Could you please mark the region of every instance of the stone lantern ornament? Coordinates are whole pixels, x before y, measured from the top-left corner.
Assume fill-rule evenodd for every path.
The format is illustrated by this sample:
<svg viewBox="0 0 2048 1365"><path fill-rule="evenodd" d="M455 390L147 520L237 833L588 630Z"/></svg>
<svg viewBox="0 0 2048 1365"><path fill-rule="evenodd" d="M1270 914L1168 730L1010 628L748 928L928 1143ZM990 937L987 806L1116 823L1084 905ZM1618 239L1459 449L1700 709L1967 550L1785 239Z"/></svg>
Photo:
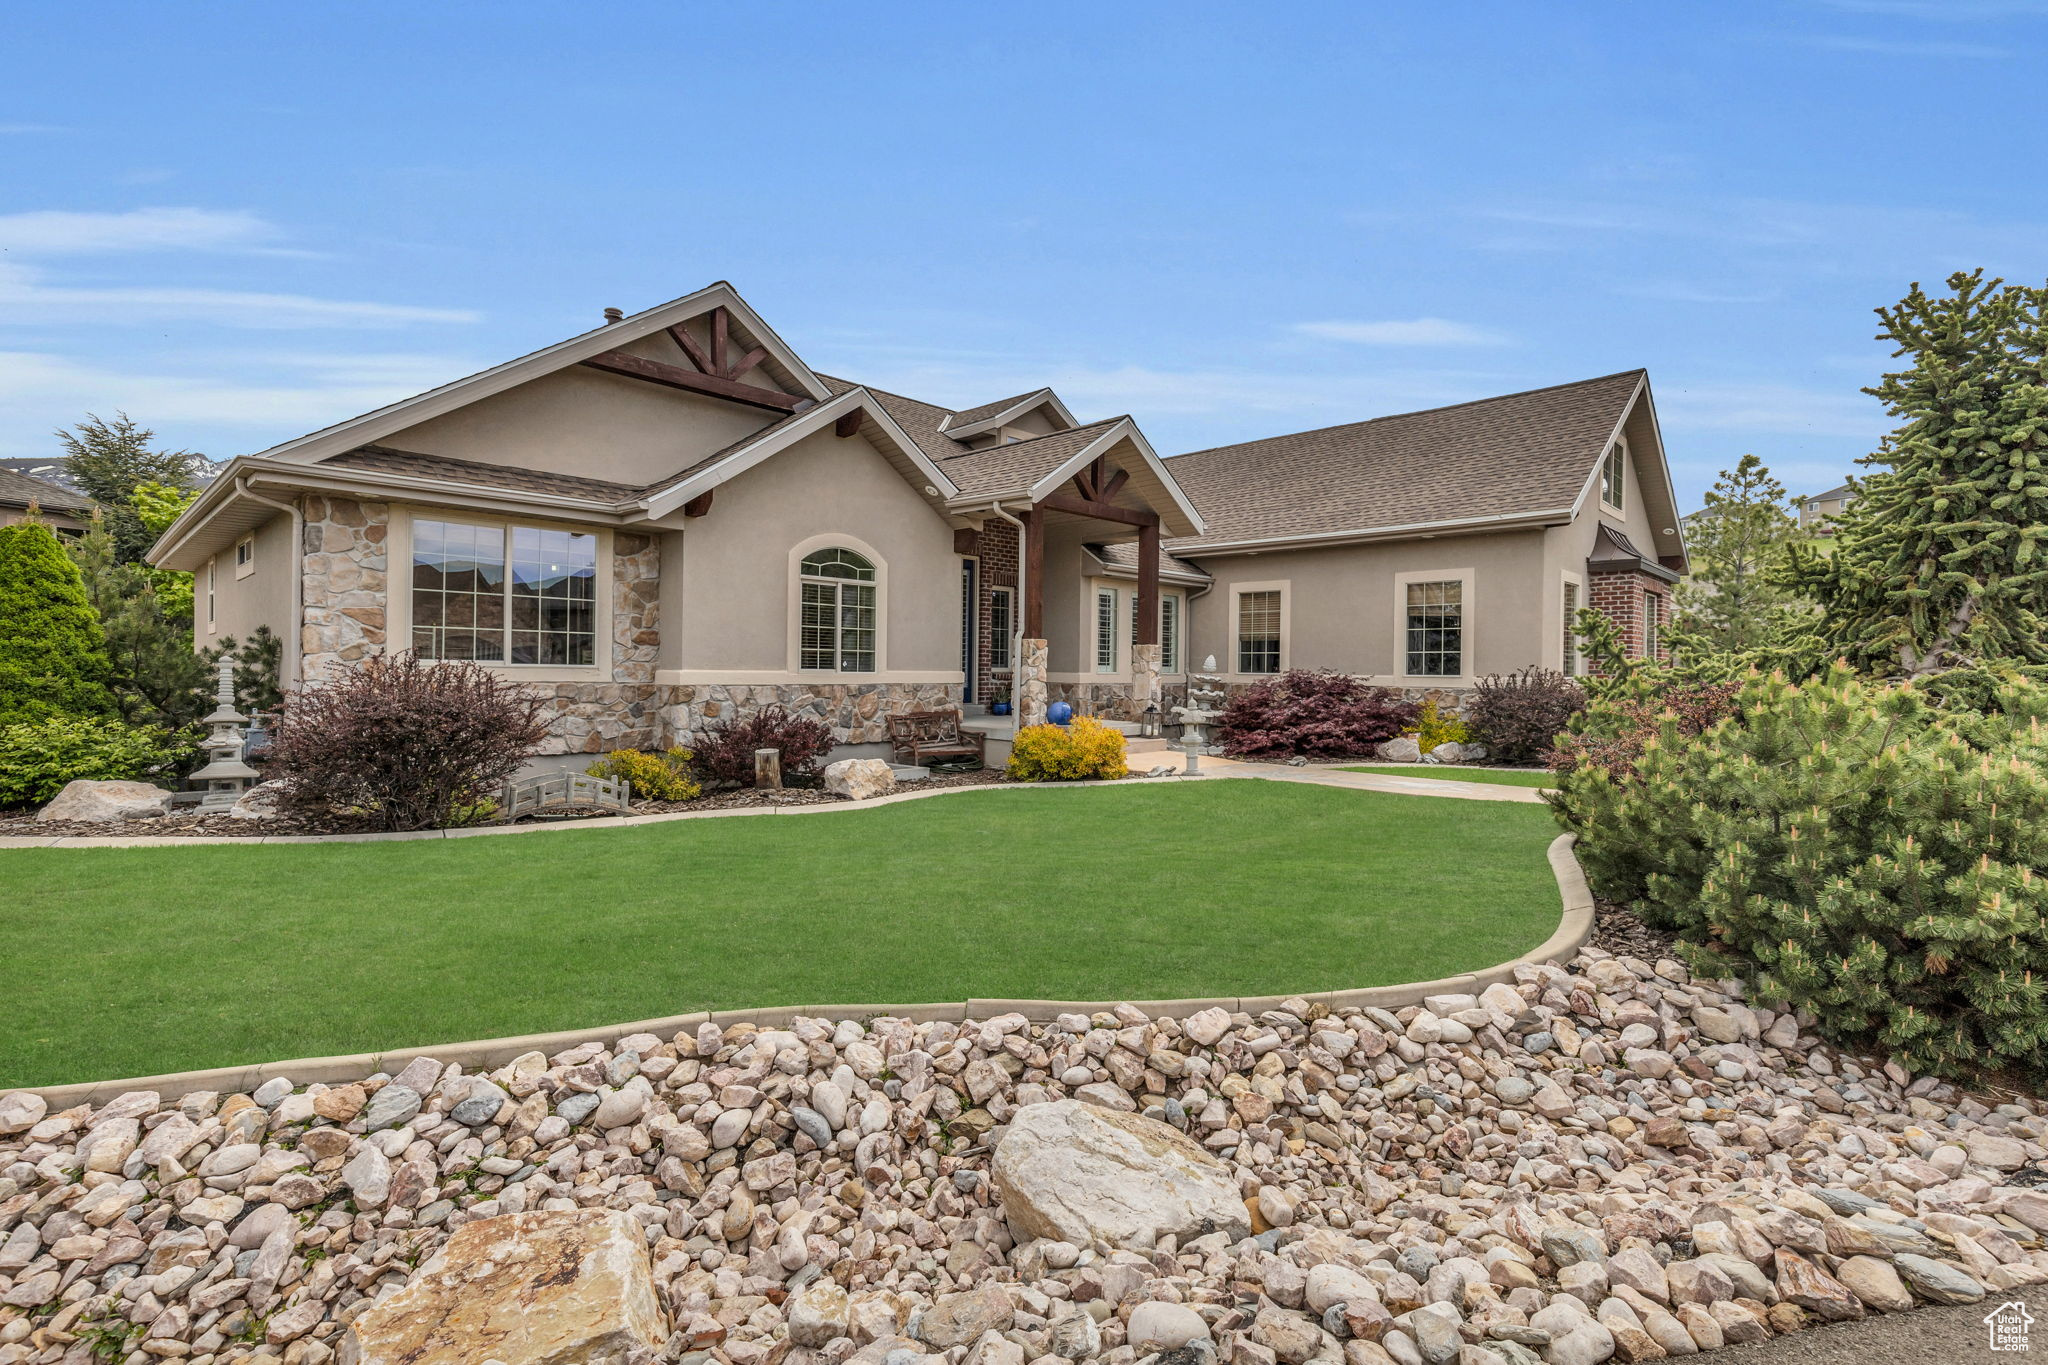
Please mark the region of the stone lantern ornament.
<svg viewBox="0 0 2048 1365"><path fill-rule="evenodd" d="M199 746L208 753L210 762L192 775L192 780L203 785L204 795L199 804L200 810L216 810L232 808L259 776L245 761L245 733L243 727L249 718L236 710L234 702L233 661L224 656L219 663L216 709L202 720L212 732Z"/></svg>
<svg viewBox="0 0 2048 1365"><path fill-rule="evenodd" d="M1199 758L1207 749L1206 729L1220 717L1221 709L1227 698L1227 686L1223 678L1215 673L1217 661L1214 655L1205 657L1203 672L1192 674L1188 687L1188 705L1173 708L1175 716L1184 726L1182 742L1186 759L1185 772L1191 775L1199 773Z"/></svg>

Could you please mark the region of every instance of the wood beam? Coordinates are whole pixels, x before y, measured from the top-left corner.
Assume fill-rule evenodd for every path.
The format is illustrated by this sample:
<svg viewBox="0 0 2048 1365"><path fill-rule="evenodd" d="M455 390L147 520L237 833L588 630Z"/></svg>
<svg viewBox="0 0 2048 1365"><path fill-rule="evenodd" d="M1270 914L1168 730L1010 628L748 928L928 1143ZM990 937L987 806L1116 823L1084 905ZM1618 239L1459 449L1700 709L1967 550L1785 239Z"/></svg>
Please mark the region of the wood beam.
<svg viewBox="0 0 2048 1365"><path fill-rule="evenodd" d="M667 330L670 337L674 340L700 372L707 374L713 374L710 358L696 340L688 332L681 323L670 326Z"/></svg>
<svg viewBox="0 0 2048 1365"><path fill-rule="evenodd" d="M835 436L846 438L856 435L860 430L864 415L864 410L857 408L842 415L836 420L833 428Z"/></svg>
<svg viewBox="0 0 2048 1365"><path fill-rule="evenodd" d="M682 509L683 514L689 518L700 518L706 515L712 507L715 488L700 494L684 503Z"/></svg>
<svg viewBox="0 0 2048 1365"><path fill-rule="evenodd" d="M1025 521L1024 570L1026 580L1023 616L1023 637L1027 639L1044 639L1043 624L1045 525L1045 513L1038 507L1023 516Z"/></svg>
<svg viewBox="0 0 2048 1365"><path fill-rule="evenodd" d="M1156 522L1139 528L1138 555L1137 644L1157 646L1160 642L1160 528Z"/></svg>
<svg viewBox="0 0 2048 1365"><path fill-rule="evenodd" d="M608 351L580 362L592 368L784 413L794 412L811 402L806 398L729 379L714 374L693 372L679 367L618 351Z"/></svg>
<svg viewBox="0 0 2048 1365"><path fill-rule="evenodd" d="M755 347L733 365L731 371L726 377L739 380L768 356L768 350L764 347Z"/></svg>
<svg viewBox="0 0 2048 1365"><path fill-rule="evenodd" d="M1098 490L1095 501L1110 502L1129 480L1128 470L1120 469Z"/></svg>
<svg viewBox="0 0 2048 1365"><path fill-rule="evenodd" d="M1149 510L1131 509L1112 504L1060 494L1051 494L1041 500L1034 510L1049 510L1065 512L1075 515L1141 527L1159 525L1158 513Z"/></svg>
<svg viewBox="0 0 2048 1365"><path fill-rule="evenodd" d="M729 316L727 309L721 306L713 310L710 329L711 345L710 349L711 367L710 372L721 377L731 378L726 369L728 344Z"/></svg>

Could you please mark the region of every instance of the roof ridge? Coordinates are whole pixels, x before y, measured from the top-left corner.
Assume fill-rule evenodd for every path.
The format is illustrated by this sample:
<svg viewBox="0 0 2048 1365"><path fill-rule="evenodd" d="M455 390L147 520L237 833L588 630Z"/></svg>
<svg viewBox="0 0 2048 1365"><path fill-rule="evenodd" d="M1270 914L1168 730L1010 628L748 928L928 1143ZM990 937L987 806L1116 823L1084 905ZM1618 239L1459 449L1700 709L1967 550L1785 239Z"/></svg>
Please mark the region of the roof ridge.
<svg viewBox="0 0 2048 1365"><path fill-rule="evenodd" d="M880 395L897 398L951 415L957 415L958 410L953 409L892 390L883 389L878 386L853 380L844 376L829 375L813 370L819 379L839 382Z"/></svg>
<svg viewBox="0 0 2048 1365"><path fill-rule="evenodd" d="M1607 374L1432 407L1388 414L1352 422L1346 422L1183 452L1166 458L1176 460L1198 455L1259 445L1274 441L1366 426L1402 418L1421 416L1598 383L1628 375L1647 375L1647 368L1641 366Z"/></svg>
<svg viewBox="0 0 2048 1365"><path fill-rule="evenodd" d="M999 451L1010 451L1042 441L1073 436L1077 433L1127 420L1133 420L1129 414L1120 414L1088 423L1080 424L1062 431L1046 433L1024 440L963 451L943 457L946 461L971 458Z"/></svg>

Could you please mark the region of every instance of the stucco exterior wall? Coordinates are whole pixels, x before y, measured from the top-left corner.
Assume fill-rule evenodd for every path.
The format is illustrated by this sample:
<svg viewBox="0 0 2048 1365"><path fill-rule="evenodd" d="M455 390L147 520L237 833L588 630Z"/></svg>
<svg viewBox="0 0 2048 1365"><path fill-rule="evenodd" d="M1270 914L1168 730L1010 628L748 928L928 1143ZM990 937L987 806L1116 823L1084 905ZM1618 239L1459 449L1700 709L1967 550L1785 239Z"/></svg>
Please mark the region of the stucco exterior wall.
<svg viewBox="0 0 2048 1365"><path fill-rule="evenodd" d="M719 486L708 514L669 534L663 583L664 626L661 669L673 683L860 683L878 681L961 683L960 653L960 568L951 526L862 436L836 437L827 429ZM881 625L876 676L799 673L793 656L796 549L838 543L875 559L879 573Z"/></svg>
<svg viewBox="0 0 2048 1365"><path fill-rule="evenodd" d="M237 575L233 545L222 551L215 560L215 596L212 622L206 620L206 570L203 566L195 577L195 648L212 648L228 636L245 643L258 626L265 626L282 638L290 636L293 601L293 577L297 570L289 513L280 513L253 531L253 558L245 573Z"/></svg>
<svg viewBox="0 0 2048 1365"><path fill-rule="evenodd" d="M401 450L600 479L638 486L657 481L769 424L778 414L579 366L571 366L395 433L380 443ZM688 368L679 351L664 338L646 338L619 349Z"/></svg>

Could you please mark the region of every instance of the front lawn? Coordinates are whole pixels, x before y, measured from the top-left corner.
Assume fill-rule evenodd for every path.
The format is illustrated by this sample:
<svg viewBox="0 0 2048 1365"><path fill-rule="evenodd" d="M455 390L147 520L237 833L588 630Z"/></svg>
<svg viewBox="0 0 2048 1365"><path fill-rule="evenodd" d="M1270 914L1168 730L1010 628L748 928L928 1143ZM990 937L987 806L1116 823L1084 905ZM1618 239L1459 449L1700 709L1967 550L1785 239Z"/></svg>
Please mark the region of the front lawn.
<svg viewBox="0 0 2048 1365"><path fill-rule="evenodd" d="M1505 769L1459 768L1435 765L1406 764L1389 766L1347 766L1338 771L1517 786L1533 788L1546 788L1554 785L1554 775L1546 771L1542 772Z"/></svg>
<svg viewBox="0 0 2048 1365"><path fill-rule="evenodd" d="M1544 850L1556 831L1547 809L1244 780L1070 791L992 791L831 814L730 817L628 828L393 843L0 851L0 1089L611 1024L714 1007L1007 998L1130 999L1315 991L1430 979L1497 963L1532 948L1555 930L1560 906Z"/></svg>

